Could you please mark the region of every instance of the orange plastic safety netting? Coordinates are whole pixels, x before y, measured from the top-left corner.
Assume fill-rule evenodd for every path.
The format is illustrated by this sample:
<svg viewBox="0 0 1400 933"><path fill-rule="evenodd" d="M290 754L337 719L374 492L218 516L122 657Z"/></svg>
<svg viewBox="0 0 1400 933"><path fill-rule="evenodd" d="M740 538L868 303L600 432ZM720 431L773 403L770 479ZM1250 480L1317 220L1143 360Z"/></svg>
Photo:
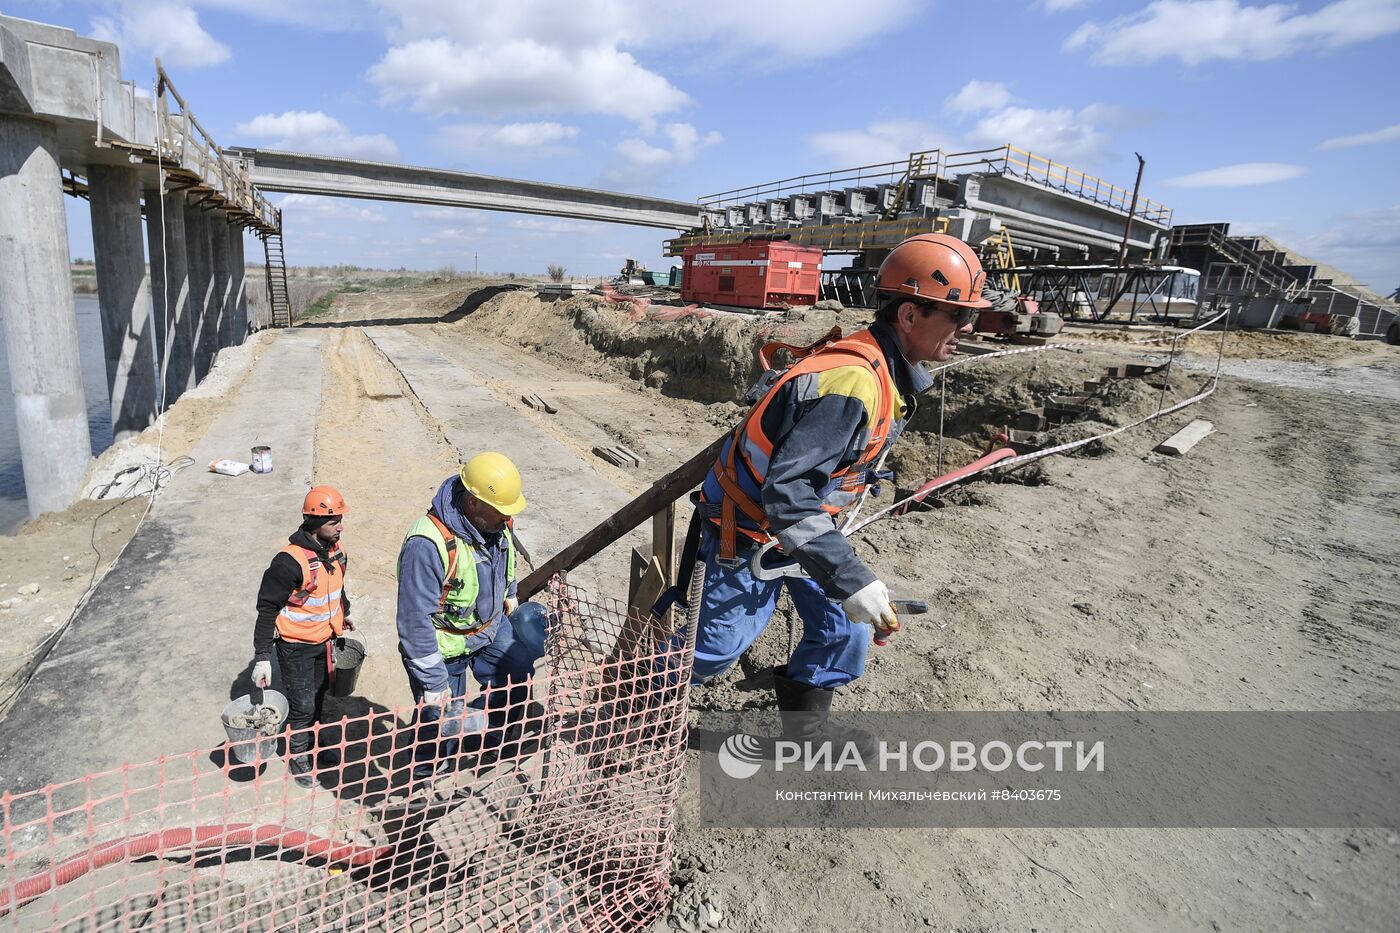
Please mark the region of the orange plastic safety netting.
<svg viewBox="0 0 1400 933"><path fill-rule="evenodd" d="M423 737L404 714L388 711L321 727L317 745L340 752L340 765L318 768L312 790L297 788L280 758L240 765L226 748L164 757L28 792L0 794L3 873L0 877L0 930L131 931L326 931L391 930L630 931L648 926L667 906L676 799L683 769L688 676L694 641L556 579L545 601L550 611L545 663L526 696L485 694L488 721L465 724L460 748L445 756L435 736L422 754Z"/></svg>

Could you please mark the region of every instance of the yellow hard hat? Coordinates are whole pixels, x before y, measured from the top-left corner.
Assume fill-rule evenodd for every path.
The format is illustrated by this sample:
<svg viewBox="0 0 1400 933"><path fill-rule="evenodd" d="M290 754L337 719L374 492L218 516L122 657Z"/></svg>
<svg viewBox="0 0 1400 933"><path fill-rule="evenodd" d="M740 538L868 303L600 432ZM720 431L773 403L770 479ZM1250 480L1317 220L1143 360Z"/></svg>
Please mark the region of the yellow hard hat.
<svg viewBox="0 0 1400 933"><path fill-rule="evenodd" d="M526 506L526 501L522 493L522 482L520 474L510 459L498 452L488 451L474 456L463 465L460 471L461 481L468 492L490 505L504 515L510 516L520 513Z"/></svg>

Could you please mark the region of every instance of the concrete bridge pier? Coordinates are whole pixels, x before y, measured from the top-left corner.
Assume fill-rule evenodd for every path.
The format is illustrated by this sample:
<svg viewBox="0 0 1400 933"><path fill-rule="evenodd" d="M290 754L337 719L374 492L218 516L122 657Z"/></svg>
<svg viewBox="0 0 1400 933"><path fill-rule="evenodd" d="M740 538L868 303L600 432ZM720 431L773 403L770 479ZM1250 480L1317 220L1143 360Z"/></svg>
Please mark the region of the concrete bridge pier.
<svg viewBox="0 0 1400 933"><path fill-rule="evenodd" d="M229 312L229 302L231 281L229 231L229 225L224 211L213 210L204 212L210 236L212 284L210 309L206 327L208 331L210 352L209 358L211 366L218 352L230 345L229 331L232 321Z"/></svg>
<svg viewBox="0 0 1400 933"><path fill-rule="evenodd" d="M161 360L160 376L163 389L163 404L167 409L184 393L192 372L192 354L185 337L190 310L190 284L185 219L185 198L182 193L149 189L147 193L147 216L153 286L157 341Z"/></svg>
<svg viewBox="0 0 1400 933"><path fill-rule="evenodd" d="M212 360L209 344L212 335L209 331L211 301L214 284L210 235L206 212L199 207L187 202L185 206L186 236L190 283L190 300L189 311L182 333L186 340L191 356L191 364L184 390L192 389L208 373Z"/></svg>
<svg viewBox="0 0 1400 933"><path fill-rule="evenodd" d="M88 168L88 177L98 292L114 443L139 433L157 417L157 388L151 320L153 316L144 254L138 173L134 167L93 164Z"/></svg>
<svg viewBox="0 0 1400 933"><path fill-rule="evenodd" d="M72 291L66 218L56 132L52 124L0 113L0 303L30 517L67 507L78 494L91 453L79 353L76 311Z"/></svg>
<svg viewBox="0 0 1400 933"><path fill-rule="evenodd" d="M233 226L230 231L231 267L233 278L231 290L234 308L232 329L234 334L234 344L240 344L246 339L250 332L248 315L246 269L244 242L244 229L240 226Z"/></svg>

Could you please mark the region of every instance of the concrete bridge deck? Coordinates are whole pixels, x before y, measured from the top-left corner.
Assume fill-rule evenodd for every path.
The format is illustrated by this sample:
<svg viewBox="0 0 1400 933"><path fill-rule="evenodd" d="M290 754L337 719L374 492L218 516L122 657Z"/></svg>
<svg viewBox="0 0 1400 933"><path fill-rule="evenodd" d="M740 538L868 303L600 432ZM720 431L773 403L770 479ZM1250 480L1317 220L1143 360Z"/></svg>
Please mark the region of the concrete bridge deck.
<svg viewBox="0 0 1400 933"><path fill-rule="evenodd" d="M535 214L681 230L700 227L699 204L631 194L424 167L232 146L223 152L247 168L253 184L262 190L452 206Z"/></svg>

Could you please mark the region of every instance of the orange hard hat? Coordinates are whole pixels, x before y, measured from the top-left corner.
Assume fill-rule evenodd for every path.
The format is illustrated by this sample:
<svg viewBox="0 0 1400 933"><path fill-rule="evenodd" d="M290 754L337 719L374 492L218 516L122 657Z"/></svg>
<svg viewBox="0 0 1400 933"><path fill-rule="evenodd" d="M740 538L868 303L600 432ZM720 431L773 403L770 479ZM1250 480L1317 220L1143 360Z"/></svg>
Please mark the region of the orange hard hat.
<svg viewBox="0 0 1400 933"><path fill-rule="evenodd" d="M881 291L909 295L916 298L970 308L986 308L992 303L981 296L986 274L976 253L965 242L946 234L920 234L902 242L890 252L879 268L877 288Z"/></svg>
<svg viewBox="0 0 1400 933"><path fill-rule="evenodd" d="M310 490L304 499L302 515L341 516L348 512L348 508L342 495L336 488L328 485L318 485Z"/></svg>

